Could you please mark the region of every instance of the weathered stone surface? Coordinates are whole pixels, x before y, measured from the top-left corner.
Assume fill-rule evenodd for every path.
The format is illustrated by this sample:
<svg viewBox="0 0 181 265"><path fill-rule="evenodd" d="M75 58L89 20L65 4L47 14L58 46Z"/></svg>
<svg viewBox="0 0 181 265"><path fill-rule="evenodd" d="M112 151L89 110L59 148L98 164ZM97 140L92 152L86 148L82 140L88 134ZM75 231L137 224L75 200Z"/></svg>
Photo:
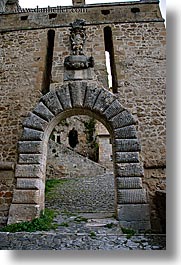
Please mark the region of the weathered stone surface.
<svg viewBox="0 0 181 265"><path fill-rule="evenodd" d="M20 178L42 178L43 174L43 171L41 166L39 165L24 165L18 164L16 167L15 176Z"/></svg>
<svg viewBox="0 0 181 265"><path fill-rule="evenodd" d="M97 110L102 113L106 110L115 99L115 96L106 90L104 89L102 89L101 92L98 97L94 105L94 109Z"/></svg>
<svg viewBox="0 0 181 265"><path fill-rule="evenodd" d="M116 175L120 176L121 177L131 177L138 176L142 177L144 174L143 168L141 164L139 163L126 163L118 164L117 162L116 167Z"/></svg>
<svg viewBox="0 0 181 265"><path fill-rule="evenodd" d="M116 99L116 100L113 101L110 105L105 111L104 114L107 118L107 119L111 119L113 117L117 115L125 109L122 107L120 102Z"/></svg>
<svg viewBox="0 0 181 265"><path fill-rule="evenodd" d="M58 99L55 91L51 91L41 98L41 100L48 108L54 115L56 115L63 111L63 107L61 105L60 101Z"/></svg>
<svg viewBox="0 0 181 265"><path fill-rule="evenodd" d="M43 154L19 154L19 164L42 164L44 161L42 155Z"/></svg>
<svg viewBox="0 0 181 265"><path fill-rule="evenodd" d="M13 198L13 202L11 203L16 204L20 203L29 204L38 204L40 199L40 191L38 190L19 190L15 189L14 191Z"/></svg>
<svg viewBox="0 0 181 265"><path fill-rule="evenodd" d="M25 127L23 130L23 132L21 138L22 141L33 141L42 140L43 138L43 133L44 132L40 131L34 129L28 128Z"/></svg>
<svg viewBox="0 0 181 265"><path fill-rule="evenodd" d="M58 89L56 92L58 98L64 110L67 109L73 108L72 107L70 94L69 87L68 85L65 85L60 88L62 89Z"/></svg>
<svg viewBox="0 0 181 265"><path fill-rule="evenodd" d="M116 163L139 163L139 153L137 152L116 152L115 155L115 159Z"/></svg>
<svg viewBox="0 0 181 265"><path fill-rule="evenodd" d="M114 131L115 139L137 139L136 129L134 125L129 125L131 126L122 127L124 128L115 129Z"/></svg>
<svg viewBox="0 0 181 265"><path fill-rule="evenodd" d="M166 181L161 177L164 173L166 158L166 106L165 102L166 96L165 84L166 70L166 32L159 8L159 3L154 1L141 1L137 3L131 3L120 5L115 3L106 5L106 10L110 15L104 14L105 5L99 5L67 10L65 15L58 11L56 19L51 19L47 12L31 12L24 15L17 13L1 14L0 37L1 50L0 65L0 83L2 87L0 94L0 110L1 130L0 139L1 149L0 160L17 162L17 144L22 131L22 123L28 112L33 110L40 98L43 86L42 81L47 73L46 59L47 55L47 33L50 29L51 21L51 30L55 30L55 34L52 69L49 74L50 82L50 96L47 102L43 102L53 114L57 115L63 110L53 90L59 89L64 81L64 67L63 62L65 57L70 54L69 23L77 18L85 19L88 23L86 25L86 33L85 54L94 57L95 63L93 81L100 83L94 87L103 87L108 89L105 59L104 31L105 25L109 25L112 31L115 69L113 71L117 80L116 95L121 105L132 113L136 119L139 136L142 146L141 157L145 166L150 169L148 178L146 177L145 185L149 188L151 197L157 187L164 189ZM135 131L117 130L113 131L118 139L128 139L135 138ZM46 123L37 117L26 126L42 131L46 130ZM107 113L107 120L112 118L120 112L117 109L112 117L113 112ZM135 7L142 12L133 13ZM118 126L120 121L114 121L113 125ZM162 172L157 172L161 168ZM155 211L152 209L153 216ZM4 187L8 186L4 183Z"/></svg>
<svg viewBox="0 0 181 265"><path fill-rule="evenodd" d="M147 203L147 197L146 190L142 189L124 189L120 190L122 189L118 190L117 199L118 197L118 204L134 204Z"/></svg>
<svg viewBox="0 0 181 265"><path fill-rule="evenodd" d="M142 187L142 179L138 177L118 177L116 180L117 185L118 189L141 189Z"/></svg>
<svg viewBox="0 0 181 265"><path fill-rule="evenodd" d="M18 146L18 152L21 154L41 154L43 151L43 143L40 141L19 141Z"/></svg>
<svg viewBox="0 0 181 265"><path fill-rule="evenodd" d="M26 221L30 221L35 218L39 216L41 209L39 205L29 204L11 204L10 208L10 212L8 220L8 224L10 224L18 222Z"/></svg>
<svg viewBox="0 0 181 265"><path fill-rule="evenodd" d="M0 171L3 170L14 170L15 166L15 163L12 162L0 161Z"/></svg>
<svg viewBox="0 0 181 265"><path fill-rule="evenodd" d="M73 107L83 107L84 99L86 91L87 86L87 82L74 82L69 84L69 88L71 96L72 104Z"/></svg>
<svg viewBox="0 0 181 265"><path fill-rule="evenodd" d="M114 143L113 144L114 147L116 152L136 152L140 151L141 147L139 141L136 139L115 139Z"/></svg>
<svg viewBox="0 0 181 265"><path fill-rule="evenodd" d="M97 87L94 85L90 85L87 87L86 94L84 103L84 107L91 109L92 109L100 92L101 92L101 89Z"/></svg>
<svg viewBox="0 0 181 265"><path fill-rule="evenodd" d="M24 189L24 190L28 189L35 190L33 189L39 190L44 189L44 184L41 179L34 179L28 178L30 179L24 178L18 178L17 181L17 189Z"/></svg>
<svg viewBox="0 0 181 265"><path fill-rule="evenodd" d="M110 119L112 120L110 120L114 129L115 129L131 125L135 124L135 121L132 115L126 110L123 111L117 115L112 118Z"/></svg>
<svg viewBox="0 0 181 265"><path fill-rule="evenodd" d="M40 102L37 106L33 111L34 113L42 118L48 122L51 121L51 120L54 116L52 112L50 112L50 110L42 103L44 102Z"/></svg>
<svg viewBox="0 0 181 265"><path fill-rule="evenodd" d="M75 80L73 81L77 80L75 81L81 80L79 81L84 80L92 80L93 78L93 74L94 76L93 70L90 68L86 69L76 70L66 70L65 68L64 75L64 81L70 81Z"/></svg>
<svg viewBox="0 0 181 265"><path fill-rule="evenodd" d="M118 205L118 218L122 224L122 221L120 220L123 220L127 222L134 222L134 221L139 223L139 221L141 222L148 221L150 217L149 209L149 205L147 204L126 204L122 205Z"/></svg>
<svg viewBox="0 0 181 265"><path fill-rule="evenodd" d="M23 121L23 125L24 127L28 127L30 128L39 130L44 131L47 126L48 122L47 124L47 121L46 121L33 113L29 113L28 117Z"/></svg>

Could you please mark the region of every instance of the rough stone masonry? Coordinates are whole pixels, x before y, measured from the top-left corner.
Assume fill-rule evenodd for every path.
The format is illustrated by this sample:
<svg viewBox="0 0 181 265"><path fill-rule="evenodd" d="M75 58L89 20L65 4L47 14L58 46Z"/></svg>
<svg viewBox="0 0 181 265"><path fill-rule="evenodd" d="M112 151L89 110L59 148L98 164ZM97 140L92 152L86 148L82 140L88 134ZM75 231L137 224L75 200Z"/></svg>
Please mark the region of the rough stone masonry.
<svg viewBox="0 0 181 265"><path fill-rule="evenodd" d="M30 219L38 215L44 204L44 189L47 139L53 129L60 120L73 115L83 114L95 117L106 126L113 138L113 156L115 172L115 180L117 188L117 207L118 215L125 218L124 224L129 223L146 208L146 215L150 212L152 229L162 231L159 214L155 203L157 191L165 189L165 178L166 156L165 144L166 134L166 109L165 105L166 92L165 88L166 80L166 31L157 0L140 1L87 5L85 1L74 1L74 6L40 9L24 9L20 8L17 1L1 1L0 14L0 122L0 224L4 225L12 221L19 221L26 211L29 215L25 219ZM72 39L83 46L75 49L83 50L82 60L93 57L94 63L87 69L66 69L64 64L65 58L72 54L72 44L70 40L71 23L75 22L78 18L85 22L83 26L86 33L86 38L83 44L79 43L77 32ZM109 89L106 65L105 51L109 52L113 87ZM135 209L135 216L130 214L126 217L127 209ZM14 218L18 208L19 216Z"/></svg>

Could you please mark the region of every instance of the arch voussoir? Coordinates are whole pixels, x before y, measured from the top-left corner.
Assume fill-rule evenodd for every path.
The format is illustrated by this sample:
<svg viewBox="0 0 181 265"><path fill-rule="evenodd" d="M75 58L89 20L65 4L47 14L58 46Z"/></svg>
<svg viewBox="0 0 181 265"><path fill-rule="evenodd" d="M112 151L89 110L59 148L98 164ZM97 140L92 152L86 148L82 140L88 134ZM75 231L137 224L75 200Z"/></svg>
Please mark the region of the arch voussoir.
<svg viewBox="0 0 181 265"><path fill-rule="evenodd" d="M60 103L63 108L63 110L70 109L72 108L72 106L70 92L68 84L66 85L64 85L60 88L62 89L58 89L56 90L56 94Z"/></svg>
<svg viewBox="0 0 181 265"><path fill-rule="evenodd" d="M51 121L51 120L54 116L54 114L45 106L43 102L40 102L37 106L33 111L33 113L34 113L40 117L48 122Z"/></svg>
<svg viewBox="0 0 181 265"><path fill-rule="evenodd" d="M133 117L129 112L128 110L124 110L122 111L112 118L110 120L111 123L113 128L116 129L123 127L129 126L130 125L134 125L135 123L135 121Z"/></svg>
<svg viewBox="0 0 181 265"><path fill-rule="evenodd" d="M43 96L40 100L41 103L41 100L50 111L52 113L55 115L57 115L64 110L63 109L63 108L59 100L55 91L50 91L50 92Z"/></svg>
<svg viewBox="0 0 181 265"><path fill-rule="evenodd" d="M70 94L72 105L73 108L83 108L84 106L84 99L86 94L87 88L87 82L74 82L69 84L69 88Z"/></svg>

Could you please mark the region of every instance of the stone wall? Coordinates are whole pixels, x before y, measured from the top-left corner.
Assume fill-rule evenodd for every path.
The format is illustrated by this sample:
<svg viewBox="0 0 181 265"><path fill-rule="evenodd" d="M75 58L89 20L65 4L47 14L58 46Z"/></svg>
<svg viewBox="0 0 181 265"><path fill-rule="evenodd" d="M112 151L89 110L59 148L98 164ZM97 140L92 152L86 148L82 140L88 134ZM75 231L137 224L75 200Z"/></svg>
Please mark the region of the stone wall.
<svg viewBox="0 0 181 265"><path fill-rule="evenodd" d="M0 228L3 224L4 226L7 222L9 212L9 208L12 201L12 196L15 185L14 172L14 165L15 164L6 162L7 163L0 163Z"/></svg>
<svg viewBox="0 0 181 265"><path fill-rule="evenodd" d="M67 178L84 176L86 177L100 175L104 174L106 172L106 168L102 166L79 154L75 151L70 148L66 147L65 145L56 143L50 140L49 141L48 151L47 162L47 166L46 177L49 178L54 178L69 177Z"/></svg>
<svg viewBox="0 0 181 265"><path fill-rule="evenodd" d="M104 32L104 26L110 26L112 31L117 80L118 86L116 95L124 107L132 112L137 122L138 135L142 146L141 155L145 169L149 171L149 177L144 179L145 184L149 189L150 198L152 202L152 195L157 187L154 176L160 167L164 171L166 154L165 145L166 133L165 94L166 60L165 56L166 34L164 23L159 10L158 1L142 1L138 3L104 4L87 6L81 9L69 7L63 11L57 11L55 18L48 13L39 12L1 14L0 39L0 82L1 86L0 103L0 144L1 148L0 161L17 163L17 144L22 132L22 122L39 100L42 93L43 76L45 72L45 66L47 47L47 34L50 29L55 30L55 37L50 90L54 90L64 83L64 58L70 54L69 24L79 18L86 20L86 32L87 36L84 51L87 56L93 56L95 61L93 79L108 89L107 75L105 63ZM162 186L157 189L166 189L163 181ZM151 212L154 214L154 205Z"/></svg>

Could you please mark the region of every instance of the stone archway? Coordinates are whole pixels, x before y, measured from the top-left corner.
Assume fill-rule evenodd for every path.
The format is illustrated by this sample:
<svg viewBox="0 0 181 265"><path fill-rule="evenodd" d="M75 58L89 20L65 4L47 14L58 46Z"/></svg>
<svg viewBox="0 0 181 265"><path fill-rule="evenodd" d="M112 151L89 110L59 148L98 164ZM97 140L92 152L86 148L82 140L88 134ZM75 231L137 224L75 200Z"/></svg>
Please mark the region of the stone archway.
<svg viewBox="0 0 181 265"><path fill-rule="evenodd" d="M140 145L136 135L135 122L131 114L124 108L121 105L114 95L104 88L98 88L96 85L85 82L72 82L62 86L55 91L51 91L41 98L39 103L26 119L23 123L23 133L19 143L19 158L15 174L17 181L16 188L14 191L12 204L10 208L8 223L13 223L21 221L26 221L39 216L40 212L44 209L44 195L46 167L47 145L50 135L54 127L62 119L74 115L84 114L92 116L103 123L109 131L113 142L113 154L115 181L116 207L116 214L122 226L140 230L150 229L150 223L149 208L147 202L147 195L142 186L142 178L144 174L143 168L139 158Z"/></svg>

